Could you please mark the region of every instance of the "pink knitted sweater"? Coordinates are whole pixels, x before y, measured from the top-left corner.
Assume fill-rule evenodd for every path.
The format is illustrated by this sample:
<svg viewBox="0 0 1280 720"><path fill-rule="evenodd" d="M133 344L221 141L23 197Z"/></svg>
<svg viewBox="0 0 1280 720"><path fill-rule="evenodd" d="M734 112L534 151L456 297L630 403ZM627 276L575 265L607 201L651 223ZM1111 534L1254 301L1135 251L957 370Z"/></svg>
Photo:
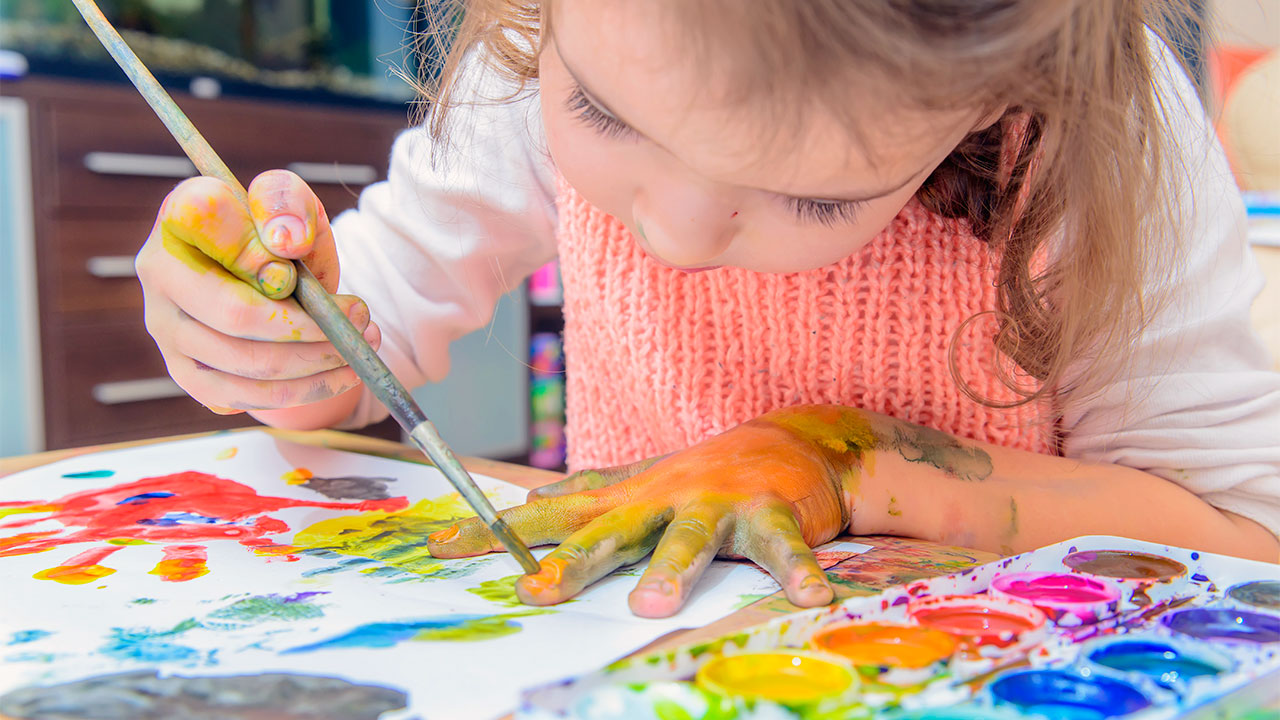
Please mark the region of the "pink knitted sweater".
<svg viewBox="0 0 1280 720"><path fill-rule="evenodd" d="M571 470L615 465L678 450L781 406L811 403L835 403L874 411L957 435L1038 452L1053 451L1053 426L1043 402L1000 411L969 400L954 384L946 361L953 333L970 316L995 307L996 258L963 222L935 216L913 199L871 243L853 255L827 267L793 274L763 274L728 268L691 274L660 266L647 257L620 222L590 205L562 180L558 199L559 257L564 287L565 349L567 362L568 464ZM991 340L994 319L987 315L969 325L957 350L960 374L984 397L1013 399L992 372L996 356Z"/></svg>

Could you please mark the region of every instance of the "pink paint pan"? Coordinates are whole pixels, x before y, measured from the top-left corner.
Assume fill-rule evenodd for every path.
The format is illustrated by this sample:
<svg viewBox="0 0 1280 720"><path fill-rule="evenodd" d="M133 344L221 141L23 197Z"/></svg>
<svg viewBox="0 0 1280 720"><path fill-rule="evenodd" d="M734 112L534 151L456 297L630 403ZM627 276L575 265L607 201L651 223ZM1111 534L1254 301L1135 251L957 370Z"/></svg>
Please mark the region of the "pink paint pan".
<svg viewBox="0 0 1280 720"><path fill-rule="evenodd" d="M997 575L991 583L988 591L991 596L1029 603L1038 608L1059 627L1071 627L1092 624L1116 614L1121 600L1121 591L1115 584L1092 576L1080 574L1032 571Z"/></svg>

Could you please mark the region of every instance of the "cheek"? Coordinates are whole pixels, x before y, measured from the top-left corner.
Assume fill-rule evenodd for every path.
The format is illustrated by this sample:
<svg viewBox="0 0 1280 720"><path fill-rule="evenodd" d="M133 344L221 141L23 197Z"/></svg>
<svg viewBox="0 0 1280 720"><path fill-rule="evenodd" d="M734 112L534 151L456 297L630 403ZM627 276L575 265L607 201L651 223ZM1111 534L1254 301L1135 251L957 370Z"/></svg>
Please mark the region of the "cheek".
<svg viewBox="0 0 1280 720"><path fill-rule="evenodd" d="M799 220L784 207L763 203L759 212L753 213L749 225L744 226L744 237L749 239L749 243L740 243L742 257L736 258L741 266L757 271L779 273L808 271L836 263L854 254L871 242L894 218L914 193L913 189L872 201L862 208L853 222L839 223L831 227Z"/></svg>
<svg viewBox="0 0 1280 720"><path fill-rule="evenodd" d="M631 201L635 191L634 180L639 174L637 161L624 143L601 136L561 109L544 107L543 116L547 148L560 175L591 204L627 224L631 225Z"/></svg>

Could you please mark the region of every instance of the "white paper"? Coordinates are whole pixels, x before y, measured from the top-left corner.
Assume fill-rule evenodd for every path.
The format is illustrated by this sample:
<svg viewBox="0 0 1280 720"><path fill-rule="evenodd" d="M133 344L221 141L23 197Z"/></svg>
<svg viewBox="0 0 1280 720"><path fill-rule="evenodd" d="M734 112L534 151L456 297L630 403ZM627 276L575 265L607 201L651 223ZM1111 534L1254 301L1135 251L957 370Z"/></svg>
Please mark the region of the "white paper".
<svg viewBox="0 0 1280 720"><path fill-rule="evenodd" d="M728 614L755 596L776 592L778 585L752 565L716 561L677 617L655 620L633 617L625 603L640 567L623 568L578 598L553 608L534 608L490 599L469 591L520 573L519 566L505 553L451 561L430 560L425 553L425 537L396 524L409 510L389 512L355 504L436 501L434 508L458 507L460 499L433 467L284 442L260 432L237 433L81 456L0 479L0 693L134 670L158 669L162 676L237 676L265 672L331 676L408 695L408 709L387 714L394 717L491 718L514 709L519 690L598 668L675 629L702 626ZM71 518L75 507L40 507L75 494L147 481L150 494L100 496L98 504ZM93 573L62 575L62 581L32 577L86 553L107 553ZM523 502L525 490L501 481L475 476L498 508ZM219 506L343 503L344 507L281 507L228 522ZM369 518L391 518L395 530L379 541L397 549L394 556L372 552ZM173 474L191 470L221 479L211 482L211 497L188 497L193 477L174 478ZM136 545L137 539L160 532L222 533L232 538L165 539ZM378 484L361 478L390 478L384 483L389 500L332 498L317 490L369 496ZM357 537L365 540L339 551L317 551L316 537ZM342 517L356 532L339 535L315 532ZM168 551L173 555L166 572L154 573ZM836 549L856 553L867 548L849 542ZM145 516L120 526L121 512ZM191 558L205 552L206 575ZM268 546L264 555L241 541ZM75 532L84 542L61 544ZM12 553L47 546L43 552Z"/></svg>

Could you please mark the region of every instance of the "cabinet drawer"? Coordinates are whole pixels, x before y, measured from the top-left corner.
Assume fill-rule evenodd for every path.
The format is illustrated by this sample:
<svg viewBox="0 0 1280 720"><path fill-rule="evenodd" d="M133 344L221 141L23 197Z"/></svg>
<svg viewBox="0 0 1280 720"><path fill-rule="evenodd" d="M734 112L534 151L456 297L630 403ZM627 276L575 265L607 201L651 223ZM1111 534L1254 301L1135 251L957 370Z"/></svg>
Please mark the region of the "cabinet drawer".
<svg viewBox="0 0 1280 720"><path fill-rule="evenodd" d="M48 222L46 255L40 260L48 259L52 261L43 271L47 283L44 299L54 313L77 313L126 310L142 316L143 296L133 266L133 259L148 236L155 219L137 211L128 219L105 219L61 218Z"/></svg>
<svg viewBox="0 0 1280 720"><path fill-rule="evenodd" d="M60 329L54 342L62 346L61 361L62 373L45 378L47 443L53 448L219 429L256 424L248 415L220 416L214 414L186 395L169 378L162 358L138 316L138 320Z"/></svg>

